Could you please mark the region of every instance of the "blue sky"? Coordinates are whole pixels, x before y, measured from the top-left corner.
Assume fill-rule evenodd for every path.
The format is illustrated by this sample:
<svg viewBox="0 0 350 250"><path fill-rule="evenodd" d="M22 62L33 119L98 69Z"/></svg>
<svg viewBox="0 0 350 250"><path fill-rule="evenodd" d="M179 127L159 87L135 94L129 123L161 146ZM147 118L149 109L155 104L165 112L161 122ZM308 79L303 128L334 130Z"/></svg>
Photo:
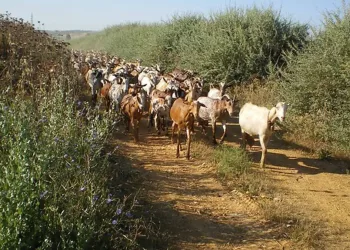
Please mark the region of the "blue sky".
<svg viewBox="0 0 350 250"><path fill-rule="evenodd" d="M128 22L157 22L167 20L174 14L191 13L202 13L206 15L218 11L223 10L228 7L248 7L254 4L259 7L266 7L272 5L274 9L281 10L282 16L289 18L295 21L305 22L314 25L320 25L322 18L322 12L334 10L342 5L340 0L133 0L129 1L113 0L102 0L98 1L86 0L7 0L1 2L0 9L0 13L8 11L15 17L22 18L27 21L30 21L31 13L33 13L34 24L39 20L45 24L45 29L54 30L82 29L85 30L100 30L108 26Z"/></svg>

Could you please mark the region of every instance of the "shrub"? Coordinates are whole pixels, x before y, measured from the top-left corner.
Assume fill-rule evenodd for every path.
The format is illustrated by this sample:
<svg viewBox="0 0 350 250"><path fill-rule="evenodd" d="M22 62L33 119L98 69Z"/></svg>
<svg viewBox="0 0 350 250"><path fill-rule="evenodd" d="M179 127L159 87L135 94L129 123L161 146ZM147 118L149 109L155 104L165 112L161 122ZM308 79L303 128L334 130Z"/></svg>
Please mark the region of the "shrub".
<svg viewBox="0 0 350 250"><path fill-rule="evenodd" d="M289 119L289 129L303 132L300 136L311 137L312 140L321 144L323 150L335 152L338 151L348 152L350 148L349 146L350 130L346 128L350 126L350 100L349 83L350 73L349 69L350 51L350 22L349 7L344 5L344 12L329 13L325 15L324 28L319 31L315 31L316 35L306 50L298 55L289 57L289 66L285 74L286 80L283 85L282 97L292 104L288 112L294 116ZM294 119L294 117L304 117L310 119L310 126L304 130L298 129L299 126L304 127L301 119Z"/></svg>
<svg viewBox="0 0 350 250"><path fill-rule="evenodd" d="M108 160L114 152L106 152L105 145L113 128L111 120L102 118L98 110L91 109L88 104L79 101L80 88L76 73L69 63L70 52L64 43L50 38L47 34L37 31L29 24L6 15L0 15L1 36L0 45L1 70L0 75L0 136L1 140L0 151L0 249L113 249L138 248L137 236L149 226L138 211L133 195L134 190L121 191L126 182L120 174L128 163L119 157L113 164Z"/></svg>
<svg viewBox="0 0 350 250"><path fill-rule="evenodd" d="M231 147L227 146L221 146L215 150L214 155L214 162L218 169L219 176L225 179L230 178L238 177L246 173L251 165L251 163L246 153L241 149Z"/></svg>
<svg viewBox="0 0 350 250"><path fill-rule="evenodd" d="M172 70L176 67L186 68L199 72L208 81L236 81L248 79L253 73L264 76L286 65L283 53L301 49L306 41L308 26L303 24L295 23L281 17L272 8L260 9L255 7L244 10L237 8L232 8L213 14L208 19L202 15L191 14L180 16L175 16L170 20L162 24L130 24L114 26L106 29L100 33L72 41L73 48L96 49L106 50L109 52L129 59L142 58L145 63L155 63L160 62L162 66L168 70Z"/></svg>

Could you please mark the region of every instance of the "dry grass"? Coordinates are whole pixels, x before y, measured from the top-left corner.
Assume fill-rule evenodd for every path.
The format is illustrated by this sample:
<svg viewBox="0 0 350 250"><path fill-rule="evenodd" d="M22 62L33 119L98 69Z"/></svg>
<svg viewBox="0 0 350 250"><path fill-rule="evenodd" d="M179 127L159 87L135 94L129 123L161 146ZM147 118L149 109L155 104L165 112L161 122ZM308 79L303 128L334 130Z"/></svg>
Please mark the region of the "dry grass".
<svg viewBox="0 0 350 250"><path fill-rule="evenodd" d="M232 147L229 151L228 147L219 147L215 148L207 144L200 140L195 138L192 147L192 156L208 161L206 163L216 169L219 178L228 189L234 190L238 190L253 199L260 208L259 213L266 219L279 225L282 230L281 234L290 239L293 243L293 249L324 249L321 239L325 232L320 224L305 218L302 214L298 214L299 209L295 207L286 200L281 198L281 191L272 179L263 171L254 167L254 164L249 161L249 158L241 157L232 157L232 151L237 150ZM242 163L242 158L245 162L246 166L245 171L236 172L237 168L233 165L239 165L238 169L241 169ZM236 155L241 156L241 154L234 154Z"/></svg>
<svg viewBox="0 0 350 250"><path fill-rule="evenodd" d="M278 199L269 199L261 200L259 203L262 209L263 215L266 219L280 224L283 226L285 233L289 239L293 241L295 249L324 249L324 244L321 239L325 234L324 227L319 223L321 222L316 222L304 217L300 214L297 213L298 209L291 204L279 198Z"/></svg>

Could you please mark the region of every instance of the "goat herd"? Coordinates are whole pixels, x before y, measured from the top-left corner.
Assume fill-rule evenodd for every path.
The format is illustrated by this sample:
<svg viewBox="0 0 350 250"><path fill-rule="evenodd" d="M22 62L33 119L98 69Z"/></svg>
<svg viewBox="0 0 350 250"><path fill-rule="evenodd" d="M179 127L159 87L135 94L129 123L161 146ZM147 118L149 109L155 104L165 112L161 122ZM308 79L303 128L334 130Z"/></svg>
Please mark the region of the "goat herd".
<svg viewBox="0 0 350 250"><path fill-rule="evenodd" d="M235 97L231 98L225 91L230 85L220 82L220 89L216 88L211 84L207 96L202 96L203 81L194 71L177 69L169 73L164 73L157 64L149 67L141 66L141 60L131 63L126 62L118 57L100 53L92 52L83 53L78 51L72 51L72 63L90 87L92 96L92 105L96 104L98 94L104 100L107 112L111 109L124 115L127 131L131 122L134 132L134 140L138 142L138 129L143 112L148 111L148 126L155 126L158 136L163 131L167 134L168 129L167 125L171 118L172 124L172 139L174 143L174 133L177 132L177 144L176 157L180 156L180 136L181 130L186 130L187 140L187 149L186 158L190 158L191 135L194 131L194 124L196 120L204 132L210 120L213 133L213 143L216 144L216 122L221 122L223 127L223 134L219 140L222 144L227 132L226 122L228 118L233 116L234 109L236 102ZM241 147L246 148L246 142L251 147L254 141L252 136L259 135L262 152L260 166L264 167L268 141L274 129L274 124L277 118L282 122L285 117L287 106L284 102L280 102L270 110L265 107L261 107L248 103L244 104L239 113L239 123L241 128L243 142Z"/></svg>

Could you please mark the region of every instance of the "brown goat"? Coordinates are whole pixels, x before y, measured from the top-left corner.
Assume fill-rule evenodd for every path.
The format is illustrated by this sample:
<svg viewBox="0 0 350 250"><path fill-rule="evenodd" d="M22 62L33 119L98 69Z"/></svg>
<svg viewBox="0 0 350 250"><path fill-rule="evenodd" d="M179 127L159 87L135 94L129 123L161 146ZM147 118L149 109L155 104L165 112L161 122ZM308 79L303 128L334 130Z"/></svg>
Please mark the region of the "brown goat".
<svg viewBox="0 0 350 250"><path fill-rule="evenodd" d="M129 127L130 121L134 131L134 140L136 143L139 139L138 134L139 129L139 125L142 115L142 111L141 98L139 94L134 95L128 94L123 97L123 98L121 102L121 110L125 117L126 131L129 131Z"/></svg>
<svg viewBox="0 0 350 250"><path fill-rule="evenodd" d="M107 81L102 88L100 92L101 98L103 98L105 101L106 110L108 113L110 105L111 101L109 95L109 91L111 87L112 86L110 82Z"/></svg>
<svg viewBox="0 0 350 250"><path fill-rule="evenodd" d="M179 155L180 145L180 135L182 129L186 129L187 139L187 151L186 158L189 159L190 157L191 132L194 130L194 122L197 117L199 108L202 105L198 102L194 101L196 102L189 103L185 101L181 98L177 98L173 104L170 110L170 116L173 122L172 127L172 141L174 144L174 133L176 129L178 135L177 140L177 147L176 156L178 159Z"/></svg>

